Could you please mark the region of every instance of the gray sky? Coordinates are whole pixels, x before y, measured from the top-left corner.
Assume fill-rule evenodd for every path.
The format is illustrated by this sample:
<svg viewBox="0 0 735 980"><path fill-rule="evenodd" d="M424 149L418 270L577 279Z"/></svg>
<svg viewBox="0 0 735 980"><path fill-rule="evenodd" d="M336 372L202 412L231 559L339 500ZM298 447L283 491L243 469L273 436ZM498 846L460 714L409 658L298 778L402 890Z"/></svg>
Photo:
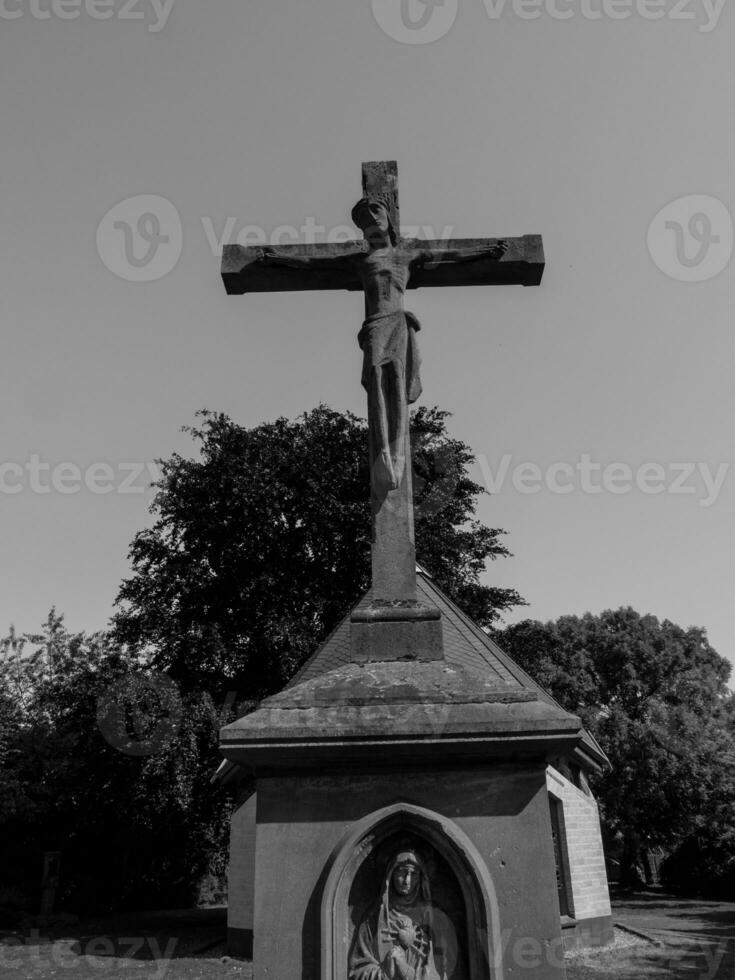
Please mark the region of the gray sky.
<svg viewBox="0 0 735 980"><path fill-rule="evenodd" d="M515 558L493 564L485 581L518 588L531 605L520 613L543 619L627 604L686 625L703 625L719 652L731 657L735 615L731 598L735 491L732 420L735 415L732 236L734 132L730 117L735 19L710 2L646 4L641 0L547 0L538 4L448 0L435 9L407 0L413 28L401 22L399 2L330 0L152 4L152 0L85 7L83 0L2 0L0 4L2 321L0 491L0 628L35 629L55 603L72 629L97 629L107 622L133 534L149 521L150 492L124 493L125 480L144 490L143 465L193 445L179 430L202 407L225 411L243 425L300 413L320 402L365 414L356 336L362 315L358 294L320 293L226 297L219 276L216 238L258 225L269 240L278 226L339 228L359 195L361 160L396 158L400 164L402 223L462 237L543 233L548 264L543 286L417 291L407 303L422 321L424 402L453 411L451 428L484 462L475 477L497 491L481 503L480 519L505 530ZM181 219L181 252L170 212L140 194L166 198ZM159 219L159 228L135 221L145 210ZM133 244L131 265L123 248L126 224Z"/></svg>

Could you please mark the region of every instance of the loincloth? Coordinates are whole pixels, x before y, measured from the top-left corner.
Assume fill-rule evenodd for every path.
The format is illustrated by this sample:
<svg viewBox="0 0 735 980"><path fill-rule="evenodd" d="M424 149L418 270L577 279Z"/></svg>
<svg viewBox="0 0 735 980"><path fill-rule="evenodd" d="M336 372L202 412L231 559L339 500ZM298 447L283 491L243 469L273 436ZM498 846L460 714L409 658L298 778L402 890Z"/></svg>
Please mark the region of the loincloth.
<svg viewBox="0 0 735 980"><path fill-rule="evenodd" d="M394 362L400 363L405 371L407 403L415 402L421 393L420 368L420 357L415 333L421 328L418 319L411 313L400 309L387 313L376 314L366 319L358 335L358 342L364 354L361 383L366 390L370 389L372 371L377 367Z"/></svg>

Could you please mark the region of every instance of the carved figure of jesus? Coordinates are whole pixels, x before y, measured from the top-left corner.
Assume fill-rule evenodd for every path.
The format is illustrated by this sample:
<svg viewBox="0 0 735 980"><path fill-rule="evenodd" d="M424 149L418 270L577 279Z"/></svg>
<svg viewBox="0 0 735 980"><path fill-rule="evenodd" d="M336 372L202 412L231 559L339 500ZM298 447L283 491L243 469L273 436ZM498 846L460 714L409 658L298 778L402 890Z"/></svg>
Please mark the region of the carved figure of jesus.
<svg viewBox="0 0 735 980"><path fill-rule="evenodd" d="M363 353L362 383L367 392L372 494L379 507L388 493L400 487L408 458L408 408L421 394L419 351L415 336L420 327L417 317L404 310L404 295L412 273L417 269L435 264L468 261L482 258L501 259L507 249L506 241L465 249L439 249L422 247L422 243L400 238L390 219L390 202L381 196L361 198L352 210L353 221L363 232L365 241L353 251L337 256L301 256L280 252L275 248L262 248L259 262L301 268L324 269L348 262L358 274L365 296L365 319L357 338Z"/></svg>

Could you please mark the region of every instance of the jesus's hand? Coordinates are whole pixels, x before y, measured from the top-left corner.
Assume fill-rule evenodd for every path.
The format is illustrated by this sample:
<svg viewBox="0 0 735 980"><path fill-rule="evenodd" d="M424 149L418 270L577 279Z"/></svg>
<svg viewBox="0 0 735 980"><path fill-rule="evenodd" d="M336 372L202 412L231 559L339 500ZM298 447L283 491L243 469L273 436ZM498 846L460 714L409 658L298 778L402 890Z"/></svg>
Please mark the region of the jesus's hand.
<svg viewBox="0 0 735 980"><path fill-rule="evenodd" d="M491 257L498 260L504 256L508 249L508 244L507 240L499 240L497 243L489 247L488 251Z"/></svg>

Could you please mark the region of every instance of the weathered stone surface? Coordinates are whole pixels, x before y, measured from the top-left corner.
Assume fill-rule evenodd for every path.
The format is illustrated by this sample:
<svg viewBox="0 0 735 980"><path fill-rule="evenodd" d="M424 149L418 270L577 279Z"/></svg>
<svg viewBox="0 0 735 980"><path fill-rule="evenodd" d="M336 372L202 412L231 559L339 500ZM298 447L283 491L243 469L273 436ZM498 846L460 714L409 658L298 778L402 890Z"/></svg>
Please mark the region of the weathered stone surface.
<svg viewBox="0 0 735 980"><path fill-rule="evenodd" d="M348 705L373 706L391 704L407 705L412 703L457 705L534 702L539 701L536 693L510 683L503 683L478 671L453 667L437 662L419 663L396 661L364 665L350 664L268 698L261 703L261 708L293 708L330 707ZM399 718L396 723L395 734L406 726ZM578 719L559 709L559 713L566 719Z"/></svg>
<svg viewBox="0 0 735 980"><path fill-rule="evenodd" d="M395 490L387 492L382 499L371 493L373 520L372 555L372 580L375 597L385 600L416 601L416 559L414 535L412 473L409 454L408 465L403 467L400 484ZM409 424L407 416L403 423L402 439L405 445L409 446Z"/></svg>
<svg viewBox="0 0 735 980"><path fill-rule="evenodd" d="M220 748L225 757L250 769L311 766L321 762L352 764L372 758L378 750L389 764L411 765L421 759L434 762L530 756L539 758L571 752L581 739L581 720L517 684L505 683L478 671L452 667L441 661L423 662L406 661L345 665L265 700L257 710L221 730Z"/></svg>
<svg viewBox="0 0 735 980"><path fill-rule="evenodd" d="M389 214L392 226L400 235L400 209L397 161L370 161L362 163L362 179L363 195L364 199L379 198L384 198L388 205Z"/></svg>
<svg viewBox="0 0 735 980"><path fill-rule="evenodd" d="M438 617L433 619L394 621L357 622L353 620L351 624L351 645L353 662L364 664L383 661L433 661L443 659L443 642L442 625Z"/></svg>
<svg viewBox="0 0 735 980"><path fill-rule="evenodd" d="M336 935L337 950L325 946L325 913L339 915L341 909L325 909L325 872L345 847L355 854L349 838L353 828L368 825L358 849L369 855L369 839L381 835L384 811L409 797L403 828L425 835L424 823L412 814L422 809L433 815L434 822L465 837L486 869L491 887L485 909L489 927L477 933L488 945L488 955L470 980L522 977L526 980L563 980L562 944L544 766L527 764L446 769L416 763L407 771L377 771L375 765L348 773L324 768L320 773L271 775L259 780L254 961L262 967L259 976L290 980L346 980L350 933Z"/></svg>
<svg viewBox="0 0 735 980"><path fill-rule="evenodd" d="M279 246L277 251L285 256L302 256L336 260L321 267L295 268L269 266L261 263L262 247L251 247L232 244L223 246L221 273L227 293L233 295L255 292L306 291L341 289L352 291L362 290L362 283L349 257L362 249L362 241L344 243L300 245L296 244ZM512 285L535 286L541 283L545 266L542 236L538 235L505 238L421 240L421 245L434 252L474 250L480 246L498 244L502 239L509 244L505 255L497 261L481 258L460 264L439 261L430 268L416 269L409 278L407 288L455 286Z"/></svg>
<svg viewBox="0 0 735 980"><path fill-rule="evenodd" d="M353 623L375 623L423 621L428 620L439 620L441 616L440 610L436 607L418 601L388 600L373 599L368 605L360 606L353 610L350 618Z"/></svg>
<svg viewBox="0 0 735 980"><path fill-rule="evenodd" d="M357 663L406 660L430 661L443 659L443 629L440 610L415 601L376 601L353 610L351 617L351 659Z"/></svg>

